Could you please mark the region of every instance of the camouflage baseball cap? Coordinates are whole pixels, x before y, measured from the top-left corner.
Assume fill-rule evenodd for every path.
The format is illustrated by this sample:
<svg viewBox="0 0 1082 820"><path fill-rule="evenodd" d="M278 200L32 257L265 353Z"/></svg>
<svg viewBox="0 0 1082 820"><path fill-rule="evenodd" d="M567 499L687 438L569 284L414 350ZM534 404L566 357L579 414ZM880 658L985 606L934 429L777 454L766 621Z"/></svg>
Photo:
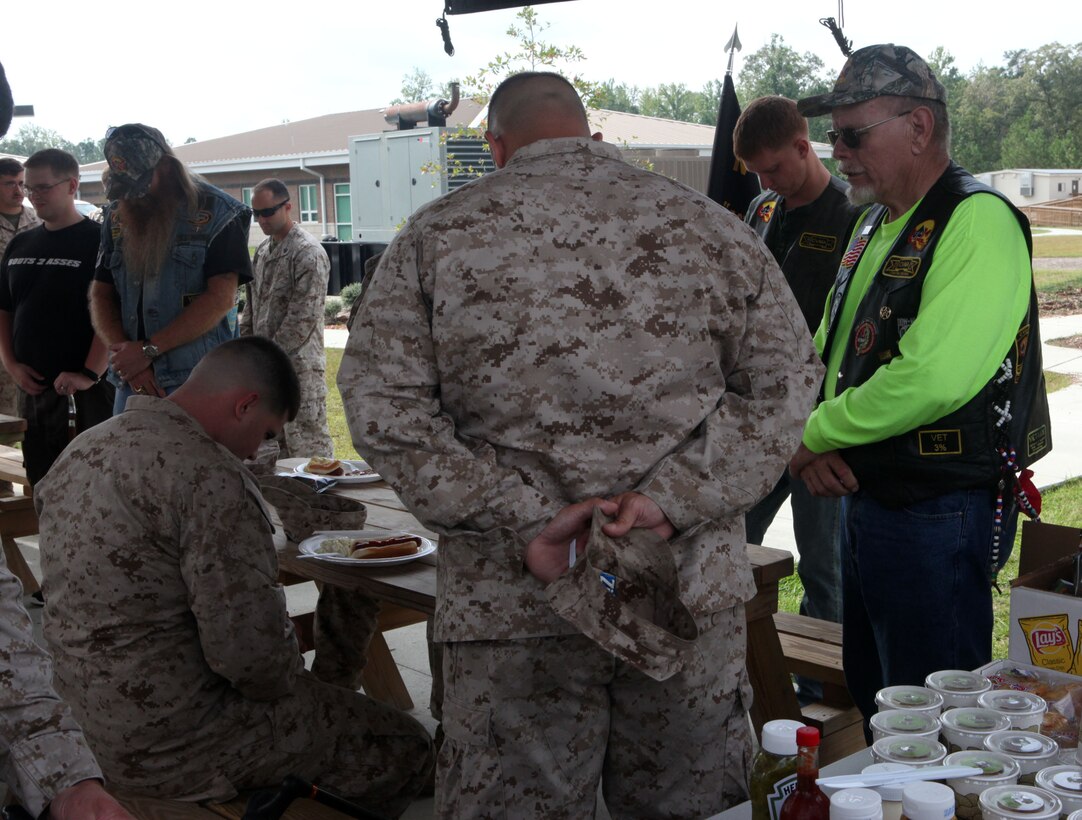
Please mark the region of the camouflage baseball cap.
<svg viewBox="0 0 1082 820"><path fill-rule="evenodd" d="M798 110L805 118L828 114L833 108L862 102L881 96L897 96L921 98L946 103L947 95L945 88L936 78L925 61L909 48L892 44L881 44L862 48L851 55L844 66L831 93L800 99L797 104Z"/></svg>
<svg viewBox="0 0 1082 820"><path fill-rule="evenodd" d="M140 198L146 195L152 181L154 170L163 155L169 151L168 144L159 130L139 123L131 123L111 128L107 132L104 153L109 166L109 172L106 178L106 195L111 200Z"/></svg>
<svg viewBox="0 0 1082 820"><path fill-rule="evenodd" d="M600 528L611 519L595 508L588 546L569 571L545 588L546 596L556 612L609 652L655 680L665 680L683 670L696 653L695 643L698 633L693 617L679 598L677 572L672 553L664 539L649 530L635 529L617 540L608 536Z"/></svg>

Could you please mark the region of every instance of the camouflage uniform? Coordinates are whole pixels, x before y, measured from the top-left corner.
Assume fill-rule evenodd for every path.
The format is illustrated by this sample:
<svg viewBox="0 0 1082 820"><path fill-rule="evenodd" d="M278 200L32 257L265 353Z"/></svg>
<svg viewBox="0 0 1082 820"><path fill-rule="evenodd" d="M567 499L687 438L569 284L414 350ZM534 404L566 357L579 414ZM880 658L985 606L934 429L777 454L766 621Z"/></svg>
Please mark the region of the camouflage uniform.
<svg viewBox="0 0 1082 820"><path fill-rule="evenodd" d="M102 777L101 771L70 711L52 690L50 658L33 640L30 620L19 603L22 591L18 581L7 569L2 551L0 553L0 779L8 785L32 816L37 817L58 792L83 780Z"/></svg>
<svg viewBox="0 0 1082 820"><path fill-rule="evenodd" d="M87 432L68 448L36 491L46 601L45 633L55 658L54 684L71 705L111 783L160 797L188 800L226 800L242 789L270 785L292 771L390 813L401 813L431 767L431 740L414 719L354 692L327 684L305 672L280 585L267 510L250 473L177 405L167 400L134 396L125 413Z"/></svg>
<svg viewBox="0 0 1082 820"><path fill-rule="evenodd" d="M253 259L253 279L247 286L247 301L241 321L241 335L261 335L272 339L290 355L301 382L301 403L296 419L286 425L280 458L320 455L331 457L333 450L326 415L326 399L324 334L324 306L327 293L330 262L326 252L319 243L295 222L286 237L278 242L269 237L260 244Z"/></svg>
<svg viewBox="0 0 1082 820"><path fill-rule="evenodd" d="M604 758L606 800L623 816L690 816L718 811L735 798L716 773L747 751L745 731L726 737L750 703L743 663L742 603L755 593L744 542L743 513L770 488L795 447L822 372L801 315L776 264L750 230L726 211L688 188L623 162L616 147L584 139L541 140L518 150L504 169L470 184L416 213L385 253L352 329L338 381L354 440L425 526L441 533L435 639L448 643L437 800L442 816L490 816L488 806L515 805L526 816L583 817ZM672 541L683 601L703 631L704 669L656 685L582 639L560 638L576 631L549 606L542 584L523 568L524 545L567 503L627 491L639 490L659 503L679 532ZM686 761L689 735L695 744L693 766ZM580 713L593 728L575 728ZM571 784L561 772L582 772Z"/></svg>
<svg viewBox="0 0 1082 820"><path fill-rule="evenodd" d="M13 228L8 220L0 214L0 257L1 259L9 243L17 234L25 232L41 223L34 209L24 205L17 228ZM14 381L4 368L0 367L0 414L18 416L20 407L17 387ZM10 482L0 482L0 486L10 487Z"/></svg>

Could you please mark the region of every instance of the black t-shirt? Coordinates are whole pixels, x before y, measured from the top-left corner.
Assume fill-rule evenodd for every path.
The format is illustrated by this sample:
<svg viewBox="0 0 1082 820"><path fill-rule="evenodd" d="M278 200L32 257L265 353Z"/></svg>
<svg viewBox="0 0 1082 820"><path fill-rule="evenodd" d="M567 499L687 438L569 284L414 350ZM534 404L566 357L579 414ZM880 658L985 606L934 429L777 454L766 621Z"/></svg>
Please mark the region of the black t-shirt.
<svg viewBox="0 0 1082 820"><path fill-rule="evenodd" d="M0 309L13 314L12 325L13 347L16 360L35 369L49 385L61 371L79 372L84 366L94 334L88 307L88 290L93 277L101 230L99 223L84 217L79 223L53 232L41 225L15 236L9 244L0 267Z"/></svg>

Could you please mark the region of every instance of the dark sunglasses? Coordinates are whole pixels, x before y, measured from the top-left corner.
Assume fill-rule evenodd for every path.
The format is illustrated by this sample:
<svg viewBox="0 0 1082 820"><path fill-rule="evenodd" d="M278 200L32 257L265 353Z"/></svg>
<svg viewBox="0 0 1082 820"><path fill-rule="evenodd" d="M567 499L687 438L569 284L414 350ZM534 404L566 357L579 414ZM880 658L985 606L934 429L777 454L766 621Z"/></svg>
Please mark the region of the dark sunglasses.
<svg viewBox="0 0 1082 820"><path fill-rule="evenodd" d="M272 216L287 203L291 200L288 198L273 206L260 209L253 209L254 216L258 218L268 218Z"/></svg>
<svg viewBox="0 0 1082 820"><path fill-rule="evenodd" d="M911 109L863 127L859 128L842 128L835 130L828 130L826 134L829 141L832 146L840 139L846 147L854 150L859 148L861 143L861 136L876 127L911 113Z"/></svg>

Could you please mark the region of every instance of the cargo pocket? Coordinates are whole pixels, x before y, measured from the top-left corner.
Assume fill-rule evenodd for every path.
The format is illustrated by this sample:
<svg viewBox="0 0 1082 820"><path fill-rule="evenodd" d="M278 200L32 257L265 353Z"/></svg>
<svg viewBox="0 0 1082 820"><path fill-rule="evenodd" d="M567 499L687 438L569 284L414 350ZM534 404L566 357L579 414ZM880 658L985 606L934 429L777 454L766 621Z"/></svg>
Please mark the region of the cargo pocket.
<svg viewBox="0 0 1082 820"><path fill-rule="evenodd" d="M445 694L443 705L443 724L444 737L438 756L437 817L459 817L482 816L491 818L506 817L506 796L498 751L492 731L490 710L470 707Z"/></svg>

